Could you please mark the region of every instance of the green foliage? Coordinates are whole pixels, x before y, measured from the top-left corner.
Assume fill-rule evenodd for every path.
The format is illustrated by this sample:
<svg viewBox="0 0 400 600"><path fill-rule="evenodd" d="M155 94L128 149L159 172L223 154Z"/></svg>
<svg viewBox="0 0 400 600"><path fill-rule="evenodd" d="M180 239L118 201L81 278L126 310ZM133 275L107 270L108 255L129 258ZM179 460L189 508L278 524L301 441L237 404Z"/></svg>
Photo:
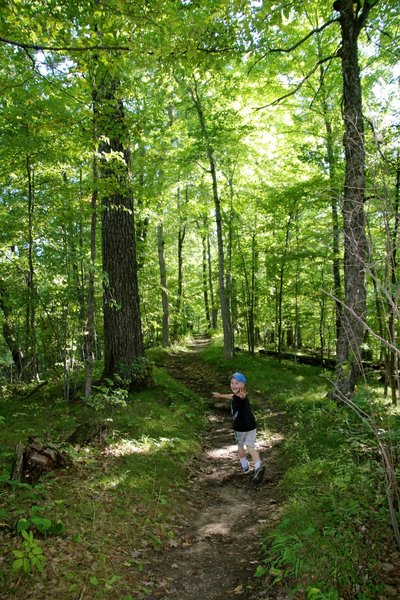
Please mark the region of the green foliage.
<svg viewBox="0 0 400 600"><path fill-rule="evenodd" d="M18 520L16 527L18 533L30 530L37 532L43 536L54 535L59 535L65 532L65 528L64 523L59 519L53 520L43 515L46 511L46 506L34 505L31 510L31 516L28 518L23 518Z"/></svg>
<svg viewBox="0 0 400 600"><path fill-rule="evenodd" d="M105 380L103 385L93 386L93 391L90 397L84 402L97 413L102 413L109 414L114 409L125 408L128 397L128 389L115 387L116 383L110 380Z"/></svg>
<svg viewBox="0 0 400 600"><path fill-rule="evenodd" d="M115 575L113 575L113 576L107 579L100 579L95 576L90 577L89 581L92 586L97 587L101 585L103 586L105 591L108 592L112 591L117 583L121 580L121 576Z"/></svg>
<svg viewBox="0 0 400 600"><path fill-rule="evenodd" d="M39 544L35 539L32 531L22 530L22 536L24 541L22 543L22 550L13 550L13 554L15 558L13 562L12 569L15 571L22 571L27 574L30 574L35 571L42 572L44 564L45 557Z"/></svg>
<svg viewBox="0 0 400 600"><path fill-rule="evenodd" d="M383 471L371 432L353 413L328 401L307 403L298 398L296 402L289 401L287 405L291 416L291 430L285 442L284 449L285 456L290 465L281 485L288 499L279 526L267 532L264 548L266 563L270 568L278 569L286 582L305 581L309 586L308 597L336 599L342 594L372 599L379 588L379 584L370 574L375 561L379 560L379 539L384 540L388 534L389 524L385 495ZM359 398L358 402L371 413L378 409L373 401L367 406L364 399ZM365 596L356 594L357 589L362 589ZM365 577L365 572L369 573L368 582Z"/></svg>
<svg viewBox="0 0 400 600"><path fill-rule="evenodd" d="M130 391L139 391L147 388L151 386L153 382L153 371L151 362L144 356L141 356L136 359L130 368Z"/></svg>
<svg viewBox="0 0 400 600"><path fill-rule="evenodd" d="M35 542L41 537L40 545L47 560L57 557L52 566L57 577L56 587L61 590L60 596L76 595L84 586L100 599L129 596L130 589L126 584L132 574L141 580L147 564L149 552L169 547L184 509L185 494L180 493L189 485L187 464L200 449L199 433L205 426L204 403L184 386L174 381L161 369L153 368L154 388L128 396L124 405L117 402L108 421L108 434L104 444L78 447L71 456L73 469L56 472L37 485L8 483L0 488L3 511L0 515L0 522ZM65 403L51 398L36 397L34 410L29 402L12 397L2 401L2 407L10 424L6 437L1 437L0 452L5 452L4 461L9 460L9 454L19 437L19 429L26 429L34 420L40 434L47 423L46 437L66 439L74 430L77 422L90 422L93 409L81 402ZM31 573L37 572L44 560L35 565L22 560L31 556L13 555L22 570L29 567ZM80 557L79 572L71 572L70 559L75 560L74 552ZM28 584L23 577L19 582L18 592L22 597ZM14 579L6 566L3 570L6 586ZM116 556L122 557L117 568L112 567ZM107 386L107 395L113 393L113 386ZM15 549L9 539L9 555ZM126 550L121 556L121 539Z"/></svg>

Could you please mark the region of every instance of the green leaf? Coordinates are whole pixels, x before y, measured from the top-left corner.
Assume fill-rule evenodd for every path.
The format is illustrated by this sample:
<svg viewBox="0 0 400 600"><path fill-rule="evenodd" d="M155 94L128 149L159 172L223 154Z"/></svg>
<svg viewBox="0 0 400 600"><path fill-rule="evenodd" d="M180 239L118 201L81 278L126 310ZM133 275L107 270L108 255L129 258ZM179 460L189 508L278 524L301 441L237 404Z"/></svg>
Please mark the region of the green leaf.
<svg viewBox="0 0 400 600"><path fill-rule="evenodd" d="M17 525L17 532L19 533L23 532L29 528L31 523L30 522L30 521L24 518L25 519L22 519L18 520Z"/></svg>
<svg viewBox="0 0 400 600"><path fill-rule="evenodd" d="M36 527L40 533L43 533L48 530L52 526L52 522L50 519L43 517L32 517L31 521Z"/></svg>
<svg viewBox="0 0 400 600"><path fill-rule="evenodd" d="M32 531L23 530L22 533L22 537L28 542L33 542L33 535Z"/></svg>
<svg viewBox="0 0 400 600"><path fill-rule="evenodd" d="M20 570L23 566L23 559L21 558L14 561L12 566L12 570L16 571Z"/></svg>
<svg viewBox="0 0 400 600"><path fill-rule="evenodd" d="M25 573L30 573L31 570L31 566L30 562L28 558L24 558L23 561L23 569Z"/></svg>
<svg viewBox="0 0 400 600"><path fill-rule="evenodd" d="M254 574L254 577L262 577L267 573L267 569L261 565L258 565L256 570Z"/></svg>

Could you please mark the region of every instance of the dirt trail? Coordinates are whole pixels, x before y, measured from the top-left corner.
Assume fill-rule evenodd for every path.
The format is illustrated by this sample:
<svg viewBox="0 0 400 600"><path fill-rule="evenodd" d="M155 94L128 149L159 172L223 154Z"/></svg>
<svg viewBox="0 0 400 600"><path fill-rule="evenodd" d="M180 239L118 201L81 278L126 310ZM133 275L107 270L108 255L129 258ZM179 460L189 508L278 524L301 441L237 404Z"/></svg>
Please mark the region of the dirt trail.
<svg viewBox="0 0 400 600"><path fill-rule="evenodd" d="M283 437L282 432L271 430L266 439L259 438L258 445L267 472L263 484L255 489L251 485L251 474L242 474L239 470L227 403L219 405L210 399L212 390L227 390L227 381L199 360L198 354L194 348L191 352L168 356L165 367L171 375L207 400L210 406L208 417L209 427L203 439L203 452L192 462L193 484L190 493L191 513L181 529L181 533L175 546L157 558L155 563L151 565L153 586L152 600L227 600L233 598L275 600L283 600L287 596L263 581L263 590L257 589L258 580L253 577L260 558L260 539L262 528L278 518L280 498L276 487L281 475L281 467L278 463L277 448ZM252 398L253 406L259 405L269 412L271 422L282 419L282 415L274 414L268 406Z"/></svg>

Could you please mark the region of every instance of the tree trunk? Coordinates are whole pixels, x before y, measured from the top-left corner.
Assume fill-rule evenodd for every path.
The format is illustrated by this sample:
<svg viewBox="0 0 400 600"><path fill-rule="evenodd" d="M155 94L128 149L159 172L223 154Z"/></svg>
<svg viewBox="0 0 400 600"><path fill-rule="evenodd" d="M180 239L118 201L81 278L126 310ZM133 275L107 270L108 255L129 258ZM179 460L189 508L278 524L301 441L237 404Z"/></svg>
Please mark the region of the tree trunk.
<svg viewBox="0 0 400 600"><path fill-rule="evenodd" d="M208 275L210 295L211 311L211 325L213 330L217 330L218 320L218 309L216 305L213 280L212 273L212 260L211 249L210 236L207 231L207 249L208 271Z"/></svg>
<svg viewBox="0 0 400 600"><path fill-rule="evenodd" d="M29 154L26 157L26 166L28 182L28 269L26 278L27 282L28 293L26 313L26 350L25 354L26 358L25 365L27 372L23 377L27 380L38 380L36 341L36 292L35 275L33 259L33 226L34 204L34 172L31 164Z"/></svg>
<svg viewBox="0 0 400 600"><path fill-rule="evenodd" d="M178 268L177 295L175 311L174 336L175 340L177 338L178 328L182 320L181 316L183 293L183 252L184 242L186 235L186 210L184 211L184 215L182 216L180 196L180 189L178 187L177 198L179 221L177 246ZM185 194L185 206L187 205L189 196L188 195L188 185L186 185Z"/></svg>
<svg viewBox="0 0 400 600"><path fill-rule="evenodd" d="M141 359L144 355L137 274L135 229L132 192L129 183L130 154L126 146L128 134L123 104L120 99L119 82L106 73L101 82L96 85L94 101L98 112L98 131L102 136L99 151L101 156L99 172L100 178L99 184L102 195L102 254L104 277L104 295L103 300L104 322L104 371L103 376L109 378L122 377L130 389L145 387L150 383L150 375Z"/></svg>
<svg viewBox="0 0 400 600"><path fill-rule="evenodd" d="M211 329L210 307L208 293L208 281L207 258L207 232L203 230L201 234L202 246L202 276L203 294L204 302L205 314L207 325L207 329ZM200 226L197 227L200 229Z"/></svg>
<svg viewBox="0 0 400 600"><path fill-rule="evenodd" d="M89 398L92 391L92 370L94 357L95 331L95 275L96 243L97 214L98 192L98 164L96 150L93 155L93 185L91 201L91 222L90 245L89 280L88 285L88 302L87 325L87 329L85 337L85 398Z"/></svg>
<svg viewBox="0 0 400 600"><path fill-rule="evenodd" d="M279 271L279 285L277 307L277 311L276 315L277 321L276 325L278 346L278 359L280 359L280 355L282 350L283 336L282 310L283 302L283 291L285 268L287 252L289 247L290 235L290 231L293 217L293 213L290 213L286 227L285 242L285 246L283 254Z"/></svg>
<svg viewBox="0 0 400 600"><path fill-rule="evenodd" d="M169 296L167 278L167 274L164 248L165 250L165 244L162 221L160 221L157 226L157 241L159 265L160 283L162 306L162 346L167 348L170 344L169 331Z"/></svg>
<svg viewBox="0 0 400 600"><path fill-rule="evenodd" d="M361 85L358 61L358 36L369 11L369 5L365 1L363 13L358 17L357 6L352 0L341 0L339 4L341 16L340 20L342 39L341 53L344 105L343 116L345 129L344 142L346 164L345 169L344 196L342 209L344 233L344 307L337 346L337 363L334 396L338 400L351 396L361 372L361 345L363 343L365 328L366 298L365 280L367 251L364 210L365 190L365 156Z"/></svg>
<svg viewBox="0 0 400 600"><path fill-rule="evenodd" d="M394 221L393 229L391 233L389 262L390 284L391 293L390 294L390 300L388 324L389 334L389 341L392 346L389 351L389 359L388 363L389 369L389 380L391 391L392 403L396 406L399 389L399 380L398 367L399 359L398 352L392 348L397 347L396 334L396 316L398 313L398 299L397 256L397 250L400 220L399 206L400 186L400 158L398 152L397 159L395 197L393 209Z"/></svg>
<svg viewBox="0 0 400 600"><path fill-rule="evenodd" d="M209 138L206 122L198 92L197 86L197 82L194 78L194 89L189 88L189 93L194 106L197 112L199 120L201 132L204 140L207 158L208 158L212 183L213 199L214 199L217 236L219 276L219 290L223 330L224 348L224 354L225 358L229 358L233 356L233 332L232 328L231 315L225 281L225 268L222 221L221 206L218 190L216 166L213 147Z"/></svg>

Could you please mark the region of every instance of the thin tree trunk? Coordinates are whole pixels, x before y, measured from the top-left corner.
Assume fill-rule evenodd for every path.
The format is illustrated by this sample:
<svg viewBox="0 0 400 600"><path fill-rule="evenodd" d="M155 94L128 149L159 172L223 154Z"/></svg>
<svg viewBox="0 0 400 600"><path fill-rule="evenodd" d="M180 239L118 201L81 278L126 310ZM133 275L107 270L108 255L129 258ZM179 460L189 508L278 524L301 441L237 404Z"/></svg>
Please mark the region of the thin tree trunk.
<svg viewBox="0 0 400 600"><path fill-rule="evenodd" d="M250 354L254 356L255 350L255 316L256 280L257 254L257 244L256 235L253 231L252 238L251 251L252 251L251 274L250 302L249 311L249 339L250 341L249 348Z"/></svg>
<svg viewBox="0 0 400 600"><path fill-rule="evenodd" d="M287 252L289 247L290 231L293 215L294 214L290 213L286 227L285 242L285 246L281 261L279 272L279 287L278 291L277 312L277 330L278 346L277 350L278 354L278 359L280 359L282 348L283 339L282 326L282 317L283 295L284 277Z"/></svg>
<svg viewBox="0 0 400 600"><path fill-rule="evenodd" d="M182 208L180 198L180 188L178 188L177 195L177 204L179 219L177 247L178 269L177 296L175 309L174 338L177 338L178 328L182 321L181 316L183 293L183 250L186 233L186 224L187 220L186 213L186 207L188 203L189 195L189 188L186 184L185 193L185 210L182 217Z"/></svg>
<svg viewBox="0 0 400 600"><path fill-rule="evenodd" d="M219 274L219 290L223 330L224 348L224 356L228 358L232 357L234 352L232 323L228 297L225 282L225 266L223 236L221 205L218 190L216 166L213 147L210 140L202 107L197 87L197 82L194 77L194 89L189 88L189 93L194 106L197 112L201 130L205 145L206 153L209 163L212 185L212 189L215 208L215 215L217 235L218 258Z"/></svg>
<svg viewBox="0 0 400 600"><path fill-rule="evenodd" d="M236 302L234 308L233 289L233 266L232 268L233 258L232 249L233 243L233 201L234 197L233 180L233 172L227 177L229 192L229 219L228 236L227 253L228 255L226 272L225 283L226 294L231 325L232 347L234 347L234 323L237 322L237 311L233 311L237 304Z"/></svg>
<svg viewBox="0 0 400 600"><path fill-rule="evenodd" d="M169 331L169 295L167 277L167 273L165 255L165 244L162 220L157 225L157 238L158 256L159 264L160 284L162 304L162 346L167 348L170 344Z"/></svg>
<svg viewBox="0 0 400 600"><path fill-rule="evenodd" d="M26 356L27 360L25 367L28 371L27 378L38 381L36 338L36 291L35 276L33 256L33 226L34 204L34 196L35 192L34 185L34 172L31 164L29 154L26 157L26 166L28 182L28 264L27 281L28 293L26 327L27 327L27 341Z"/></svg>
<svg viewBox="0 0 400 600"><path fill-rule="evenodd" d="M95 335L95 275L96 243L97 214L98 194L98 181L99 175L98 171L97 150L93 152L93 185L91 201L91 221L90 244L90 257L89 270L88 293L87 329L85 337L85 398L89 398L92 392L92 373L94 357Z"/></svg>
<svg viewBox="0 0 400 600"><path fill-rule="evenodd" d="M207 232L205 229L201 230L201 227L198 223L198 228L201 232L202 248L202 279L203 293L205 314L207 325L207 329L211 328L210 306L208 294L208 275L207 252Z"/></svg>
<svg viewBox="0 0 400 600"><path fill-rule="evenodd" d="M335 297L336 329L336 341L339 337L340 325L342 318L342 295L340 265L340 237L339 214L339 192L336 180L336 162L334 148L334 143L331 112L329 106L325 83L325 69L322 64L320 67L319 88L322 99L322 110L326 134L325 141L326 157L328 168L330 188L329 190L331 202L332 228L332 255L333 293ZM318 47L319 59L323 56L320 38L318 37Z"/></svg>
<svg viewBox="0 0 400 600"><path fill-rule="evenodd" d="M212 259L210 237L208 231L208 224L206 216L205 219L205 224L207 227L206 241L207 243L207 253L208 275L209 289L210 293L211 313L211 325L213 330L216 330L218 325L218 309L216 305L213 280L212 273Z"/></svg>
<svg viewBox="0 0 400 600"><path fill-rule="evenodd" d="M398 313L398 303L397 252L398 238L400 222L399 206L400 186L400 158L398 153L397 158L396 181L395 192L394 211L394 223L390 243L390 249L389 264L391 297L390 300L388 325L389 331L389 341L393 347L389 350L389 379L391 390L392 404L396 405L400 388L399 369L399 358L398 353L392 348L397 347L396 336L396 316Z"/></svg>

